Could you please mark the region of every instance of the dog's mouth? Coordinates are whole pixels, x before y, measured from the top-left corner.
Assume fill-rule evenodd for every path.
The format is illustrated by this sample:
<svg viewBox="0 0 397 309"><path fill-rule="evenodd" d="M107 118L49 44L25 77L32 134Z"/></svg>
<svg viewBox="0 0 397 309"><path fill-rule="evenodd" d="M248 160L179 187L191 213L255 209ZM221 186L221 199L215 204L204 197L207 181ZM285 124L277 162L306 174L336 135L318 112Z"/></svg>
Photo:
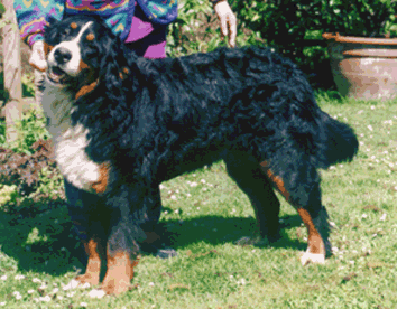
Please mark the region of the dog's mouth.
<svg viewBox="0 0 397 309"><path fill-rule="evenodd" d="M70 80L70 76L63 70L59 67L57 66L53 66L48 69L48 73L47 74L48 78L52 83L57 84L63 85L68 84L68 83Z"/></svg>

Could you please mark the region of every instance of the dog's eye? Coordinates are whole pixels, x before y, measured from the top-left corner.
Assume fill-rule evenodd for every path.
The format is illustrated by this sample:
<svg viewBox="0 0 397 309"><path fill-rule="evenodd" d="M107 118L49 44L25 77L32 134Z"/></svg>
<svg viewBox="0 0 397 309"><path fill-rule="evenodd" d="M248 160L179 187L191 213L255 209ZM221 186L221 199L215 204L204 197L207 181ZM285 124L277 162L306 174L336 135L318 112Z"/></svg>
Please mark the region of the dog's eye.
<svg viewBox="0 0 397 309"><path fill-rule="evenodd" d="M65 28L62 33L62 36L65 37L70 36L72 31L73 30L69 28Z"/></svg>

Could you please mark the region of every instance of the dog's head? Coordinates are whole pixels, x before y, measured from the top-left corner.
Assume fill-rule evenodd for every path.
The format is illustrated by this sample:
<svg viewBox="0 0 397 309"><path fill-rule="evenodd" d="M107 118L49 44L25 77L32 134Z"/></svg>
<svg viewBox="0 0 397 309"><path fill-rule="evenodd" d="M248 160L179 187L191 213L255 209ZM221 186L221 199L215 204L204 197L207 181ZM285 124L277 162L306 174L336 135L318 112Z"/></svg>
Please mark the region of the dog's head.
<svg viewBox="0 0 397 309"><path fill-rule="evenodd" d="M58 87L66 87L77 92L84 86L91 84L99 79L104 79L110 75L119 76L122 71L120 65L124 58L122 50L122 43L101 20L94 17L71 17L60 21L50 21L45 33L45 52L47 63L47 77L49 82Z"/></svg>

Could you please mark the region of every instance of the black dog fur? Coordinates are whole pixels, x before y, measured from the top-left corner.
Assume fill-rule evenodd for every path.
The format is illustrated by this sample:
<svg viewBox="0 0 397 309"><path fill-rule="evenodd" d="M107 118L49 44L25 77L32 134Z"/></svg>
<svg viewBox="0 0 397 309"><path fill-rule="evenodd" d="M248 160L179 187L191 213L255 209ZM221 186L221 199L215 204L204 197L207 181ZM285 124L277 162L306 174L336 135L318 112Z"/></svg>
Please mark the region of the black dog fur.
<svg viewBox="0 0 397 309"><path fill-rule="evenodd" d="M293 207L305 209L312 218L315 227L323 238L328 255L332 249L328 240L330 231L326 211L321 202L320 177L316 169L326 168L339 161L351 160L358 150L357 138L349 126L333 119L317 106L311 87L302 72L290 61L266 49L251 47L229 49L222 48L206 54L197 54L179 58L155 59L139 58L124 48L122 43L98 19L73 17L50 25L46 32L46 45L54 47L72 37L75 30L69 27L72 22L77 23L77 32L88 22L94 22L85 32L95 35L93 40L80 40L82 59L89 69L82 69L81 75L71 78L64 91L74 96L89 80L94 83L93 89L75 99L71 115L72 125L82 124L88 131L86 153L91 160L99 164L106 162L109 166L106 190L102 193L88 192L82 193L83 204L72 203L71 208L78 208L82 216L79 224L83 224L88 239L101 236L110 256L120 252L138 253L138 242L145 238L144 230L158 221L160 210L159 186L161 182L220 160L224 160L229 174L249 198L255 210L261 235L274 242L278 237L279 203L273 188L280 189ZM73 184L68 183L69 200L73 200Z"/></svg>

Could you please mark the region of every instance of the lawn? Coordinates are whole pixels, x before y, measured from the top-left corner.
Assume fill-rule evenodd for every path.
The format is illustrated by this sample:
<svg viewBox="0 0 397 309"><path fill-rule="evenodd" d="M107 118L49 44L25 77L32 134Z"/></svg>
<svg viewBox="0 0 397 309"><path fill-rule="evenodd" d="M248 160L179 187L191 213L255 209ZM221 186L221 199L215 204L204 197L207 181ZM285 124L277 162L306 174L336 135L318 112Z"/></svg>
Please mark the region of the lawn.
<svg viewBox="0 0 397 309"><path fill-rule="evenodd" d="M146 308L213 308L219 309L244 308L397 308L397 246L396 242L397 218L396 206L397 186L397 102L360 102L352 100L340 100L328 95L318 95L318 100L323 109L340 120L349 123L356 131L360 141L360 152L353 162L340 164L322 172L323 203L327 208L333 228L332 239L334 255L323 265L300 265L300 255L306 248L306 230L295 210L282 199L281 213L282 237L273 247L266 244L254 245L239 240L246 236L255 236L255 219L247 198L227 175L223 162L161 184L163 206L162 221L172 235L172 241L178 256L165 261L150 255L143 256L137 267L132 290L116 298L90 299L87 294L90 290L64 291L63 287L83 268L76 255L75 242L70 233L71 225L62 198L45 199L20 209L10 203L16 196L12 189L4 187L0 190L0 206L3 213L0 219L0 306L7 308ZM62 195L61 188L52 188L54 195Z"/></svg>

